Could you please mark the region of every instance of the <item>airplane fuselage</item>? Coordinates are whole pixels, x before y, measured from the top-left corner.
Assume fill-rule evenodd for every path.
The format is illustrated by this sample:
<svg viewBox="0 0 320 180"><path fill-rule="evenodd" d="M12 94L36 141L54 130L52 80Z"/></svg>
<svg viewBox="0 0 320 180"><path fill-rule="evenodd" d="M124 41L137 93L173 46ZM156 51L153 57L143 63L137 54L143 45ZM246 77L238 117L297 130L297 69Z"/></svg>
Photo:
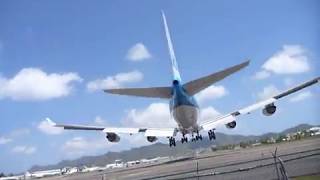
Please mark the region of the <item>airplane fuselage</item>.
<svg viewBox="0 0 320 180"><path fill-rule="evenodd" d="M180 83L179 81L175 80L173 81L172 90L172 95L173 95L170 101L170 111L172 116L177 123L180 131L183 133L181 134L186 134L196 132L200 129L197 123L198 118L199 114L199 107L194 97L189 95Z"/></svg>

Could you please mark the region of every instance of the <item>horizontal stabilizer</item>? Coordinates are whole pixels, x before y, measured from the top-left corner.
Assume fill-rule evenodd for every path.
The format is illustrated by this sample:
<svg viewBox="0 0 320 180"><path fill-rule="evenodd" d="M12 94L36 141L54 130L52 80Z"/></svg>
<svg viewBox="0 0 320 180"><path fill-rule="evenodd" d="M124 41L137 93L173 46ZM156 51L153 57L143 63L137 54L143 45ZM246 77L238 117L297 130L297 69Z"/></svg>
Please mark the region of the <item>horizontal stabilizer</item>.
<svg viewBox="0 0 320 180"><path fill-rule="evenodd" d="M149 88L132 88L114 89L105 89L104 91L107 93L123 95L134 96L146 97L159 98L164 98L168 99L171 98L171 87L153 87Z"/></svg>
<svg viewBox="0 0 320 180"><path fill-rule="evenodd" d="M240 70L248 65L250 61L245 61L247 62L242 63L226 69L212 74L195 80L189 82L185 84L184 83L184 88L185 88L189 95L193 95L208 87L214 83L219 81L232 74Z"/></svg>

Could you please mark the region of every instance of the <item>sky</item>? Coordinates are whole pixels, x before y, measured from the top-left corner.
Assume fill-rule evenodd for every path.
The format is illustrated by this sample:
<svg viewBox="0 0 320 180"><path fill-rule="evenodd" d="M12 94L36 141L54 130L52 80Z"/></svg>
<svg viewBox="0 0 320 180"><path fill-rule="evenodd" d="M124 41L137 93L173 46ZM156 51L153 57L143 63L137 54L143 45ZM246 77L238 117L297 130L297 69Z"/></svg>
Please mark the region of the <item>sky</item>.
<svg viewBox="0 0 320 180"><path fill-rule="evenodd" d="M112 95L102 92L103 88L167 86L171 84L172 78L169 55L161 15L161 9L166 15L183 83L240 63L248 59L252 60L249 67L211 86L196 96L201 108L200 121L213 118L219 115L231 112L273 95L295 85L319 76L320 18L320 5L318 0L300 1L296 0L242 1L182 1L102 1L97 0L91 1L44 1L34 0L26 1L2 0L0 5L0 172L23 172L35 164L42 165L53 164L66 159L73 159L86 155L97 155L149 144L142 135L132 136L121 135L120 143L115 144L107 141L104 134L100 132L65 131L49 126L45 120L46 116L58 123L66 123L109 126L136 127L171 127L176 125L169 115L168 101L159 99L150 99ZM278 107L277 112L272 117L266 117L259 111L238 118L237 128L230 130L223 128L217 131L233 134L257 135L269 132L277 132L302 123L320 125L319 114L320 88L318 84L286 98L276 103Z"/></svg>

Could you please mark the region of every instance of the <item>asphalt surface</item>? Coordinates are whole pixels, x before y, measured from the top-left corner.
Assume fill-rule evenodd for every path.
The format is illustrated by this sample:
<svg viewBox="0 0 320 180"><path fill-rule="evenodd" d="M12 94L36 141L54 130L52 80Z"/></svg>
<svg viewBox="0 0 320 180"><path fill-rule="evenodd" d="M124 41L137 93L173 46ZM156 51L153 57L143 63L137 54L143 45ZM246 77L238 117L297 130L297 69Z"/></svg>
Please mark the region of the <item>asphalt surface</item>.
<svg viewBox="0 0 320 180"><path fill-rule="evenodd" d="M320 137L297 141L267 145L244 149L220 151L201 154L195 157L188 157L180 161L126 168L120 169L108 170L100 172L79 173L77 174L44 178L48 180L58 180L62 179L71 180L83 180L87 179L98 180L104 180L109 179L113 180L150 179L199 179L203 180L208 179L221 179L225 180L232 179L277 179L277 174L274 162L274 159L271 153L277 148L277 154L284 163L284 166L289 177L293 177L305 175L311 175L315 174L320 175Z"/></svg>

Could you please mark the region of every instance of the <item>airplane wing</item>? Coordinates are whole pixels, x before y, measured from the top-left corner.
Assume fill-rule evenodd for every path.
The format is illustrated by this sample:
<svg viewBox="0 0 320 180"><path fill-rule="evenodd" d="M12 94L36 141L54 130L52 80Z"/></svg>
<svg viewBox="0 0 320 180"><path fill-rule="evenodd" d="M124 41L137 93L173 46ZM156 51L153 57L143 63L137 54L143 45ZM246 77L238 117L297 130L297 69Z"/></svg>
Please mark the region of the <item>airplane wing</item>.
<svg viewBox="0 0 320 180"><path fill-rule="evenodd" d="M50 119L46 117L47 123L54 127L58 127L63 128L67 130L84 130L101 131L105 133L125 134L130 134L130 135L139 133L143 133L146 137L150 136L161 137L170 137L175 136L177 132L177 128L140 128L120 127L115 127L95 126L80 125L70 124L57 124Z"/></svg>
<svg viewBox="0 0 320 180"><path fill-rule="evenodd" d="M270 115L274 113L276 109L274 105L275 102L284 97L291 94L303 89L307 87L315 84L319 82L320 82L320 77L318 77L314 79L306 82L302 84L287 90L277 95L265 100L256 103L233 112L217 118L216 119L207 121L201 124L200 125L203 130L210 130L215 129L220 126L223 125L227 125L228 123L235 122L237 116L245 114L248 114L253 111L259 109L264 108L266 115ZM269 112L266 110L269 106Z"/></svg>

